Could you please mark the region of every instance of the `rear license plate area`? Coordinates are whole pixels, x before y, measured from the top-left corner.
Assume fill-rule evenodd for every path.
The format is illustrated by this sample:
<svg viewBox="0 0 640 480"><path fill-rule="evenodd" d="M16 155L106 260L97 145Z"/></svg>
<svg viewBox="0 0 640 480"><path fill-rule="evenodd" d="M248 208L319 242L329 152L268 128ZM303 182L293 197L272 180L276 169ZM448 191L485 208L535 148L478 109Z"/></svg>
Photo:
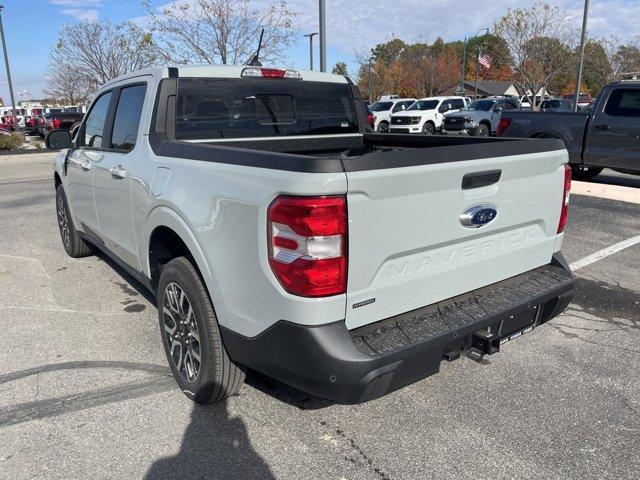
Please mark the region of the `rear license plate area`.
<svg viewBox="0 0 640 480"><path fill-rule="evenodd" d="M499 344L502 345L521 336L522 335L531 331L535 326L535 322L539 307L535 306L526 310L510 316L503 321L500 331L500 340Z"/></svg>

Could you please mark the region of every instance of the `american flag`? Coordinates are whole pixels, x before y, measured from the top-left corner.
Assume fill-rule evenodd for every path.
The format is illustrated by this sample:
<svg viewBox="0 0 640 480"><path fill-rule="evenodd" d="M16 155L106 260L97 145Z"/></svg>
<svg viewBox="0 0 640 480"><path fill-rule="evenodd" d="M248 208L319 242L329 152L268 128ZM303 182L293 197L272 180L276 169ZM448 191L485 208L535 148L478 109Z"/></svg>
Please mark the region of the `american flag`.
<svg viewBox="0 0 640 480"><path fill-rule="evenodd" d="M478 61L480 65L487 69L490 69L491 67L492 58L488 55L486 54L482 54L484 55L479 56Z"/></svg>

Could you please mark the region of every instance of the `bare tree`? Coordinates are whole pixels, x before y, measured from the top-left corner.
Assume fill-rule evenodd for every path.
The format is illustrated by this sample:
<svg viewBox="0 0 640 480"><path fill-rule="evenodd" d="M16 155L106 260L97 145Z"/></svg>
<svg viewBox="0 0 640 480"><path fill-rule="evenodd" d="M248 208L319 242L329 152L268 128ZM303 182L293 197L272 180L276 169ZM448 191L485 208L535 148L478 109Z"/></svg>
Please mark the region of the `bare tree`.
<svg viewBox="0 0 640 480"><path fill-rule="evenodd" d="M47 82L47 87L44 91L45 94L59 100L62 100L70 105L74 105L84 102L90 93L90 86L85 75L72 68L65 67L64 65L54 65L49 69L49 74L46 78Z"/></svg>
<svg viewBox="0 0 640 480"><path fill-rule="evenodd" d="M115 25L103 19L102 21L83 21L76 24L65 25L60 30L57 41L51 52L51 79L48 86L52 89L56 82L63 83L70 79L77 81L83 80L87 88L94 90L98 85L123 74L153 65L156 61L151 35L130 22Z"/></svg>
<svg viewBox="0 0 640 480"><path fill-rule="evenodd" d="M495 23L494 28L495 34L503 38L510 49L510 56L507 60L514 74L514 80L524 93L531 92L531 107L537 109L535 96L539 90L548 88L549 84L558 76L567 72L575 63L574 47L577 43L578 35L577 30L572 26L566 13L556 7L543 3L538 3L530 9L509 9L506 14Z"/></svg>
<svg viewBox="0 0 640 480"><path fill-rule="evenodd" d="M623 43L615 37L610 40L606 49L608 53L612 67L612 76L611 81L620 80L625 73L640 72L640 36L633 37L633 39Z"/></svg>
<svg viewBox="0 0 640 480"><path fill-rule="evenodd" d="M281 59L284 50L293 43L297 31L293 27L295 18L299 13L289 10L285 0L272 3L261 9L251 8L249 0L206 0L176 1L159 10L153 7L149 0L144 0L143 5L148 15L149 24L158 52L164 60L175 63L238 64L244 62L256 49L261 29L265 30L261 50L261 58L266 62L275 62Z"/></svg>

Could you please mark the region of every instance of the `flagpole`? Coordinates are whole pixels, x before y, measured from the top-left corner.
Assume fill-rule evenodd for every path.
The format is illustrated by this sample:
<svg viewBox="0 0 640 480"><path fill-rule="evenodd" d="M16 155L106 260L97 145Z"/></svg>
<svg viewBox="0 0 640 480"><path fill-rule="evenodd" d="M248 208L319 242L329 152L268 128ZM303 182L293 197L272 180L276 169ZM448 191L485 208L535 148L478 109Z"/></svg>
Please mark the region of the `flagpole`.
<svg viewBox="0 0 640 480"><path fill-rule="evenodd" d="M474 93L474 100L478 99L477 98L478 83L479 69L480 48L479 44L477 47L476 62L475 82Z"/></svg>
<svg viewBox="0 0 640 480"><path fill-rule="evenodd" d="M475 87L474 85L474 100L478 99L477 98L477 91L478 87L477 87L479 72L479 66L480 48L480 44L478 43L477 45L476 64ZM485 31L484 35L487 35L489 32L489 28L486 28L479 30L476 36L476 38L481 31Z"/></svg>

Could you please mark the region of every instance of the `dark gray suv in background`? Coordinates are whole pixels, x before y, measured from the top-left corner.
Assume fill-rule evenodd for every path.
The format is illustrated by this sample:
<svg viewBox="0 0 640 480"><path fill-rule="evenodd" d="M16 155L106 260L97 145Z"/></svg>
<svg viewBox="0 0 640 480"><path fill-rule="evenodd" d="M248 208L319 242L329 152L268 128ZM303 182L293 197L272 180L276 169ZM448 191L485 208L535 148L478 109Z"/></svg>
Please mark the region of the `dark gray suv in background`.
<svg viewBox="0 0 640 480"><path fill-rule="evenodd" d="M481 136L488 136L495 132L503 110L514 110L519 108L518 102L515 98L503 97L487 97L489 98L479 99L472 102L463 109L457 112L446 115L443 122L443 131L448 132L465 132L470 135Z"/></svg>

